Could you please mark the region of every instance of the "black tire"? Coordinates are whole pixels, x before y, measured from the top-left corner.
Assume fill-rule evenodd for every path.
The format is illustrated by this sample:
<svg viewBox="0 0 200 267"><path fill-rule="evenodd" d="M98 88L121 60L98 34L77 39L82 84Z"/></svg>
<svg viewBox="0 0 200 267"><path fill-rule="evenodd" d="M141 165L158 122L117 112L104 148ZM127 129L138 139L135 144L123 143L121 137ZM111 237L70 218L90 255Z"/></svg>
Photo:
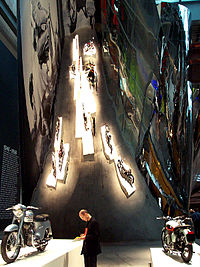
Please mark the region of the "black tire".
<svg viewBox="0 0 200 267"><path fill-rule="evenodd" d="M134 184L134 177L131 173L129 176L131 186L132 185Z"/></svg>
<svg viewBox="0 0 200 267"><path fill-rule="evenodd" d="M76 0L68 0L68 9L70 20L70 33L73 33L74 32L76 28L77 18L77 7Z"/></svg>
<svg viewBox="0 0 200 267"><path fill-rule="evenodd" d="M97 77L95 82L96 86L96 92L97 90Z"/></svg>
<svg viewBox="0 0 200 267"><path fill-rule="evenodd" d="M46 248L47 244L43 245L42 245L38 247L37 248L37 249L39 252L43 252Z"/></svg>
<svg viewBox="0 0 200 267"><path fill-rule="evenodd" d="M167 243L167 236L168 232L167 234L165 229L163 229L161 233L161 236L162 246L165 253L169 252L168 246Z"/></svg>
<svg viewBox="0 0 200 267"><path fill-rule="evenodd" d="M181 256L184 262L189 263L192 257L193 253L193 249L192 245L187 245L187 247L186 245L181 253Z"/></svg>
<svg viewBox="0 0 200 267"><path fill-rule="evenodd" d="M17 258L19 254L21 246L16 247L17 236L17 232L15 231L13 232L4 233L2 240L1 247L1 251L2 257L5 262L10 263L14 262ZM20 246L21 244L21 238L20 240ZM13 251L13 252L10 251L14 250Z"/></svg>
<svg viewBox="0 0 200 267"><path fill-rule="evenodd" d="M46 247L48 244L47 240L45 244L41 244L41 245L37 247L37 249L39 252L43 252L46 248ZM46 229L45 232L44 239L50 238L49 237L49 229Z"/></svg>

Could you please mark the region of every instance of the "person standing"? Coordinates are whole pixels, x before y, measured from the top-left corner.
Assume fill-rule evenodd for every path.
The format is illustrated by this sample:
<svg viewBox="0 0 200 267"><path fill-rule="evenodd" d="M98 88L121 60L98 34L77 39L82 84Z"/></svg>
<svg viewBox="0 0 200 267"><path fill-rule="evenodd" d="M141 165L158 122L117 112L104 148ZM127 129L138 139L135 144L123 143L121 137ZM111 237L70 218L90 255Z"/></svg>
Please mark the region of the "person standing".
<svg viewBox="0 0 200 267"><path fill-rule="evenodd" d="M84 259L85 267L96 267L97 265L97 255L101 253L100 238L100 234L99 225L95 218L90 215L90 214L87 210L83 209L79 211L79 216L82 220L86 222L86 224L85 233L80 236L84 241L83 240L83 245L81 253L81 255L84 255Z"/></svg>
<svg viewBox="0 0 200 267"><path fill-rule="evenodd" d="M195 211L194 209L190 209L190 212L191 216L194 226L195 234L196 238L200 238L200 212Z"/></svg>

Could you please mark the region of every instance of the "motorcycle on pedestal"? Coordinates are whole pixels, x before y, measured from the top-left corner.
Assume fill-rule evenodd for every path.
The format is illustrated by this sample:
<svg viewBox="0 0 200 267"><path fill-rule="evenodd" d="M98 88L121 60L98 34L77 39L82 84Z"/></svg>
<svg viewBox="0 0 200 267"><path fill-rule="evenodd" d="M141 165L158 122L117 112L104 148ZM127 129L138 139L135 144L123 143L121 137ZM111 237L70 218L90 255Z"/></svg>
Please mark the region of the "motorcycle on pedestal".
<svg viewBox="0 0 200 267"><path fill-rule="evenodd" d="M177 252L181 253L181 256L184 262L188 263L192 259L193 251L193 244L195 240L195 235L193 229L193 224L191 218L188 217L184 215L182 216L178 216L173 218L169 216L157 217L157 219L161 219L165 221L165 224L162 230L161 235L161 239L163 248L165 253L170 253Z"/></svg>
<svg viewBox="0 0 200 267"><path fill-rule="evenodd" d="M36 248L39 251L44 251L49 241L52 237L52 232L51 225L48 214L42 214L34 216L33 210L38 210L39 208L31 206L26 206L21 204L17 204L5 210L12 210L13 214L14 214L12 224L8 225L4 230L1 246L1 251L2 257L6 263L10 263L14 262L17 258L19 254L21 247L27 246Z"/></svg>
<svg viewBox="0 0 200 267"><path fill-rule="evenodd" d="M133 186L134 182L134 177L131 172L131 169L127 169L124 165L124 163L122 159L120 158L119 157L117 164L117 166L122 177L132 186Z"/></svg>

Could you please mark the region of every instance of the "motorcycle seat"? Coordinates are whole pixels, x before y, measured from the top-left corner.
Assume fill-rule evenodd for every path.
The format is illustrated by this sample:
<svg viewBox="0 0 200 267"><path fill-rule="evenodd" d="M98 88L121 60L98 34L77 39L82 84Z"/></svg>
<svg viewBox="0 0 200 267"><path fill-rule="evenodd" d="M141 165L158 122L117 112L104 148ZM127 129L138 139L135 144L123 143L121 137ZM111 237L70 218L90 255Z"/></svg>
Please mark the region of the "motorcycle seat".
<svg viewBox="0 0 200 267"><path fill-rule="evenodd" d="M35 221L39 222L43 221L47 221L49 219L49 215L47 214L38 214L40 215L36 215L34 219Z"/></svg>
<svg viewBox="0 0 200 267"><path fill-rule="evenodd" d="M191 225L179 225L174 228L175 230L178 229L183 228L181 229L186 229L191 227Z"/></svg>

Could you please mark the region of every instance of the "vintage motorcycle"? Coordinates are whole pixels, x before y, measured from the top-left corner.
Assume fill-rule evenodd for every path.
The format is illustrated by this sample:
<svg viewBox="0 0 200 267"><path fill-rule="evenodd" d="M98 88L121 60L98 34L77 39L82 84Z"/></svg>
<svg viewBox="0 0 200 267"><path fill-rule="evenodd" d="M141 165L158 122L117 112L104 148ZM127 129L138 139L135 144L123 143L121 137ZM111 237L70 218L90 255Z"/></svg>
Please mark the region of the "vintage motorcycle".
<svg viewBox="0 0 200 267"><path fill-rule="evenodd" d="M122 159L120 158L119 157L117 164L117 166L122 177L132 186L133 186L134 182L134 177L131 172L131 169L125 167L125 165Z"/></svg>
<svg viewBox="0 0 200 267"><path fill-rule="evenodd" d="M106 141L108 145L108 146L110 149L110 150L111 155L113 151L113 147L111 143L111 139L112 137L110 133L109 127L106 125L105 129L105 133Z"/></svg>
<svg viewBox="0 0 200 267"><path fill-rule="evenodd" d="M84 55L88 55L91 56L96 54L96 50L94 42L94 37L90 40L88 41L90 42L85 43L84 47L83 48Z"/></svg>
<svg viewBox="0 0 200 267"><path fill-rule="evenodd" d="M181 258L182 256L183 261L187 263L191 260L193 253L193 244L195 240L195 235L193 230L193 226L192 219L184 215L183 216L171 217L169 216L157 217L157 219L161 219L165 221L165 224L162 230L161 235L161 239L163 248L165 253L181 252Z"/></svg>
<svg viewBox="0 0 200 267"><path fill-rule="evenodd" d="M29 246L35 248L39 251L44 251L49 241L52 237L52 232L51 225L48 214L42 214L34 216L33 210L38 210L39 208L31 206L26 206L21 204L17 204L5 210L12 210L14 215L12 220L12 224L8 225L4 230L1 246L1 251L2 257L6 263L10 263L14 262L17 258L19 254L21 247Z"/></svg>

